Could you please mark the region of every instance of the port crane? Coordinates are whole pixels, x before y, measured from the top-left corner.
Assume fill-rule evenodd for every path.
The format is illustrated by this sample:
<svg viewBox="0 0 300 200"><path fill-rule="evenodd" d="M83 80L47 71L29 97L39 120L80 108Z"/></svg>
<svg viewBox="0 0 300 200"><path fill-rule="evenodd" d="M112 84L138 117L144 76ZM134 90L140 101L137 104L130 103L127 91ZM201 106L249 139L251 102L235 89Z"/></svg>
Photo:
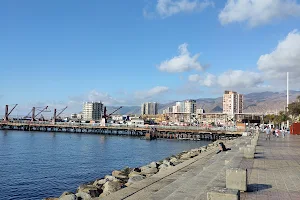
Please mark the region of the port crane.
<svg viewBox="0 0 300 200"><path fill-rule="evenodd" d="M19 104L11 104L14 105L12 109L9 111L9 106L11 105L6 105L5 108L5 114L3 119L4 121L8 121L9 120L9 116L12 112L17 106Z"/></svg>
<svg viewBox="0 0 300 200"><path fill-rule="evenodd" d="M105 123L107 123L107 121L111 116L112 115L118 111L119 110L123 108L123 106L121 106L116 109L111 113L107 115L107 109L105 105L104 110L103 120L104 119L105 119Z"/></svg>
<svg viewBox="0 0 300 200"><path fill-rule="evenodd" d="M55 124L58 117L66 110L68 106L66 106L66 107L60 110L59 111L57 114L57 109L54 109L54 114L52 119L52 123Z"/></svg>
<svg viewBox="0 0 300 200"><path fill-rule="evenodd" d="M30 118L32 122L33 121L36 121L36 117L42 113L45 112L51 112L51 111L46 109L48 109L48 106L44 107L33 107L31 111L23 118L26 119ZM40 111L36 114L36 110Z"/></svg>

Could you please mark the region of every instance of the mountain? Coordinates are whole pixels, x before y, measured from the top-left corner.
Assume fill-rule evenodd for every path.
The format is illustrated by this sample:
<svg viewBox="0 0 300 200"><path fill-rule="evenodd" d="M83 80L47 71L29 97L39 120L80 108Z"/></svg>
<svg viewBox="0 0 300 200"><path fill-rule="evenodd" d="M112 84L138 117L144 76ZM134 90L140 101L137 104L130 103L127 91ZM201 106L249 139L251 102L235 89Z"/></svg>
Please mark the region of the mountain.
<svg viewBox="0 0 300 200"><path fill-rule="evenodd" d="M254 93L244 94L244 113L259 113L274 112L282 110L286 107L286 91L280 92L272 92L268 91L266 92ZM202 108L208 113L221 113L223 105L222 104L222 96L217 98L200 98L196 100L197 104L197 108ZM117 112L115 113L120 114L135 114L140 115L140 106L125 106ZM171 102L166 104L159 104L159 113L162 113L162 110L175 105L175 102ZM300 97L300 91L290 91L290 102L295 101L298 95ZM119 107L108 107L108 113L112 112Z"/></svg>

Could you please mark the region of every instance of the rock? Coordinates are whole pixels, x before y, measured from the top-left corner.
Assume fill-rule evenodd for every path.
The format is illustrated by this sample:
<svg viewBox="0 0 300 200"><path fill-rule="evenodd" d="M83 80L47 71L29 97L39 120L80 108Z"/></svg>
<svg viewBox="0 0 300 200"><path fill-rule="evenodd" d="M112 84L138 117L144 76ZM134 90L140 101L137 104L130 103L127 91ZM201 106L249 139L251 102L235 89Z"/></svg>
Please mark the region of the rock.
<svg viewBox="0 0 300 200"><path fill-rule="evenodd" d="M151 162L148 166L151 168L157 168L158 166L159 165L155 162Z"/></svg>
<svg viewBox="0 0 300 200"><path fill-rule="evenodd" d="M158 169L156 168L152 168L146 167L148 168L142 168L141 174L147 175L152 174L154 174L158 172Z"/></svg>
<svg viewBox="0 0 300 200"><path fill-rule="evenodd" d="M159 171L164 171L168 169L169 169L170 165L164 164L163 164L159 166Z"/></svg>
<svg viewBox="0 0 300 200"><path fill-rule="evenodd" d="M129 178L128 183L130 183L131 184L142 180L146 178L145 177L141 175L137 175L135 176L131 176L133 177Z"/></svg>
<svg viewBox="0 0 300 200"><path fill-rule="evenodd" d="M118 179L127 179L128 178L127 175L122 172L122 171L115 170L112 172L112 176Z"/></svg>
<svg viewBox="0 0 300 200"><path fill-rule="evenodd" d="M179 161L172 162L174 166L178 165L179 164L183 162L181 162L178 160Z"/></svg>
<svg viewBox="0 0 300 200"><path fill-rule="evenodd" d="M100 180L96 180L93 184L93 185L98 187L102 187L102 185L103 185L108 181L105 179L98 179Z"/></svg>
<svg viewBox="0 0 300 200"><path fill-rule="evenodd" d="M103 188L103 192L100 196L100 197L104 197L107 196L112 193L121 189L122 185L120 182L116 181L109 181L111 182L107 182L103 185L102 190Z"/></svg>
<svg viewBox="0 0 300 200"><path fill-rule="evenodd" d="M77 193L81 193L80 192L89 194L91 198L92 197L97 197L102 193L102 189L94 185L82 185L77 189Z"/></svg>
<svg viewBox="0 0 300 200"><path fill-rule="evenodd" d="M77 199L86 200L91 200L92 197L87 193L83 192L77 192L76 195Z"/></svg>
<svg viewBox="0 0 300 200"><path fill-rule="evenodd" d="M141 169L139 168L135 168L131 171L134 172L141 172Z"/></svg>
<svg viewBox="0 0 300 200"><path fill-rule="evenodd" d="M66 195L62 197L62 196L58 199L60 200L77 200L77 196L76 198L75 194L68 194L70 195Z"/></svg>
<svg viewBox="0 0 300 200"><path fill-rule="evenodd" d="M186 154L182 154L180 157L181 160L186 160L191 158L190 153L184 153Z"/></svg>
<svg viewBox="0 0 300 200"><path fill-rule="evenodd" d="M130 178L134 176L135 176L142 175L140 174L142 173L133 171L127 176Z"/></svg>
<svg viewBox="0 0 300 200"><path fill-rule="evenodd" d="M115 177L114 176L106 175L104 179L107 181L105 182L110 181L117 181L119 180Z"/></svg>
<svg viewBox="0 0 300 200"><path fill-rule="evenodd" d="M67 191L63 193L59 198L59 200L77 200L77 197L75 196L76 195L71 192L67 192Z"/></svg>
<svg viewBox="0 0 300 200"><path fill-rule="evenodd" d="M170 163L171 161L173 163L178 161L179 160L175 157L173 157L170 159Z"/></svg>
<svg viewBox="0 0 300 200"><path fill-rule="evenodd" d="M164 165L164 164L170 166L170 162L167 160L163 160L163 164L161 164ZM160 166L161 166L161 165L160 165Z"/></svg>

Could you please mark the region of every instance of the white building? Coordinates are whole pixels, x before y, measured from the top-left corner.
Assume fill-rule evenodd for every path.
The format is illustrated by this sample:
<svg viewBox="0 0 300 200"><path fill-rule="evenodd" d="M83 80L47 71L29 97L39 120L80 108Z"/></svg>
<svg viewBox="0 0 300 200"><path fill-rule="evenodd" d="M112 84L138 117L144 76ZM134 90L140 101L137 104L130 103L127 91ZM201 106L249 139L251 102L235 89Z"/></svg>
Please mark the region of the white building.
<svg viewBox="0 0 300 200"><path fill-rule="evenodd" d="M141 106L141 115L157 115L158 113L158 103L154 102L145 102L147 103L143 103Z"/></svg>
<svg viewBox="0 0 300 200"><path fill-rule="evenodd" d="M82 114L83 116L83 120L101 120L102 118L103 108L103 104L100 102L85 102L83 105L83 110Z"/></svg>
<svg viewBox="0 0 300 200"><path fill-rule="evenodd" d="M238 113L243 113L243 103L244 105L243 95L233 91L225 91L223 97L223 113L231 115Z"/></svg>

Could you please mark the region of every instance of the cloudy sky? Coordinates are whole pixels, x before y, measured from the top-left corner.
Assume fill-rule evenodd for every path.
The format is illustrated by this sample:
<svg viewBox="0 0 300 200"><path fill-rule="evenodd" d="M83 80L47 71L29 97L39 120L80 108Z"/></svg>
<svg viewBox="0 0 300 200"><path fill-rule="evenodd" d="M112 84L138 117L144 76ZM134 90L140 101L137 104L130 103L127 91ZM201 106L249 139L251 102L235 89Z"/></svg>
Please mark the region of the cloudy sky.
<svg viewBox="0 0 300 200"><path fill-rule="evenodd" d="M61 108L68 104L70 112L81 110L82 101L101 101L108 105L138 105L144 101L152 101L165 102L190 98L214 97L221 96L225 89L234 90L243 93L286 90L286 71L290 72L292 90L300 90L300 0L129 0L91 0L87 1L71 0L51 0L46 1L34 0L19 1L13 0L0 1L0 64L1 68L0 89L0 110L2 114L4 105L18 103L19 112L24 112L34 106L48 105L52 107Z"/></svg>

